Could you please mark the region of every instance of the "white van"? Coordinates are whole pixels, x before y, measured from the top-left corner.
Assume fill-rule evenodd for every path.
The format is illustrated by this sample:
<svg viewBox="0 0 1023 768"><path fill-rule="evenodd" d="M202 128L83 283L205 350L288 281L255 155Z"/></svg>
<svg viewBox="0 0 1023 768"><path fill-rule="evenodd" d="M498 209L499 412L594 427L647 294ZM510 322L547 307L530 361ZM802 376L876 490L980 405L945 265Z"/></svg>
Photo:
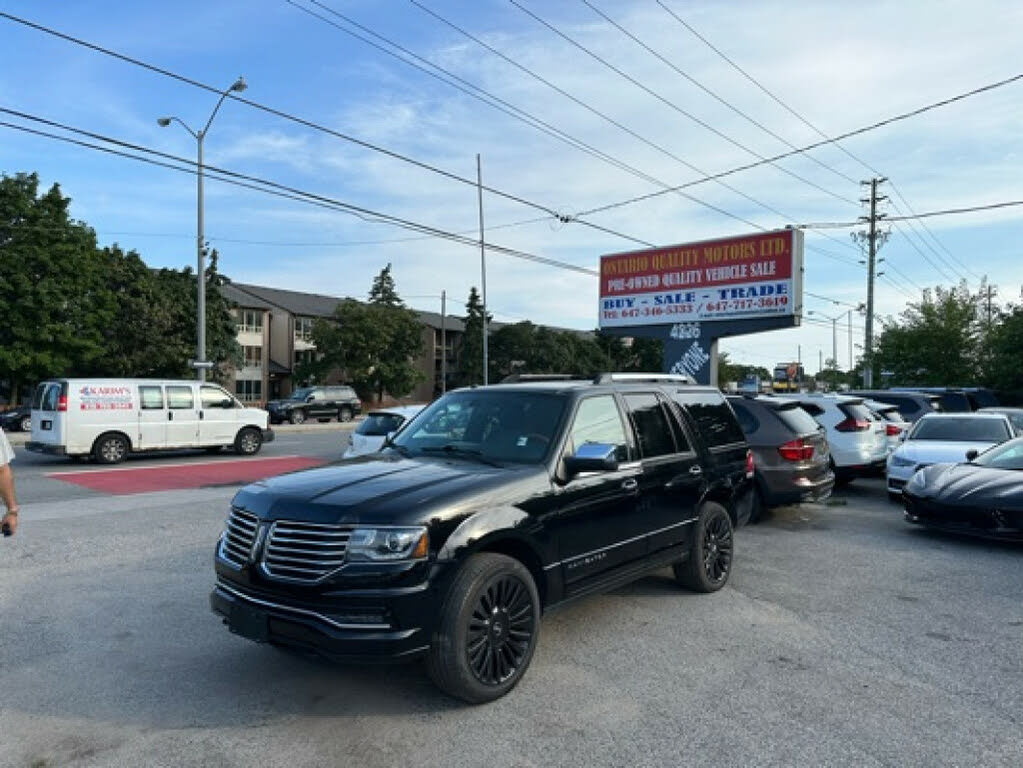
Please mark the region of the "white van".
<svg viewBox="0 0 1023 768"><path fill-rule="evenodd" d="M272 441L274 436L268 425L268 413L264 410L244 406L224 389L216 384L190 380L108 379L62 379L45 381L38 385L31 405L31 439L25 446L31 451L72 456L90 456L100 463L119 463L131 452L202 447L214 451L226 446L243 455L257 454L264 442Z"/></svg>

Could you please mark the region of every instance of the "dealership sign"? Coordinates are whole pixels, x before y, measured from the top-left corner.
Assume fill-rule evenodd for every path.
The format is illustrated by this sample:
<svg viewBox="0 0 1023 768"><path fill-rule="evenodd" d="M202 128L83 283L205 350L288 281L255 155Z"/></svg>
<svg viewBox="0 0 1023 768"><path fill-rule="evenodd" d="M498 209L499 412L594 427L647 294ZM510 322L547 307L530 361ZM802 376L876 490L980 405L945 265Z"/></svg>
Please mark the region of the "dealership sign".
<svg viewBox="0 0 1023 768"><path fill-rule="evenodd" d="M801 309L803 234L800 230L785 230L608 255L601 257L599 307L599 327L606 328L782 317L795 315Z"/></svg>

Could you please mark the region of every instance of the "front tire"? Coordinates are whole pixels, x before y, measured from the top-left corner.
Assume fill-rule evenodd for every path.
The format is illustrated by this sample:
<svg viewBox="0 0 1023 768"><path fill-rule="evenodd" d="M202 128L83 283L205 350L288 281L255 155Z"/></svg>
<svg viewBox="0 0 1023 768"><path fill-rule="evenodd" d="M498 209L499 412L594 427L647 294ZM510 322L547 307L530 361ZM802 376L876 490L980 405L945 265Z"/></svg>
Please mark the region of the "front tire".
<svg viewBox="0 0 1023 768"><path fill-rule="evenodd" d="M21 419L19 425L20 431L25 432L31 432L31 416L26 416Z"/></svg>
<svg viewBox="0 0 1023 768"><path fill-rule="evenodd" d="M300 410L294 410L289 416L289 420L291 424L296 425L300 425L306 421L306 416L304 411Z"/></svg>
<svg viewBox="0 0 1023 768"><path fill-rule="evenodd" d="M238 434L235 441L235 449L238 454L245 456L253 455L259 452L262 444L262 435L259 430L249 427L241 430Z"/></svg>
<svg viewBox="0 0 1023 768"><path fill-rule="evenodd" d="M338 411L338 415L337 417L339 422L346 422L351 421L353 417L353 413L351 409L347 407L343 407Z"/></svg>
<svg viewBox="0 0 1023 768"><path fill-rule="evenodd" d="M427 672L436 685L451 696L473 704L495 700L510 691L523 676L531 660L538 639L540 612L539 596L531 574L522 563L510 557L494 553L479 553L468 558L453 581L443 606L439 623L426 658Z"/></svg>
<svg viewBox="0 0 1023 768"><path fill-rule="evenodd" d="M119 463L125 459L130 449L128 441L123 435L115 434L107 434L98 438L93 447L92 454L97 463L110 464Z"/></svg>
<svg viewBox="0 0 1023 768"><path fill-rule="evenodd" d="M702 508L695 528L688 558L674 565L673 569L677 581L687 588L699 592L708 593L720 590L727 582L730 576L734 552L734 539L732 522L727 510L719 504L708 501Z"/></svg>

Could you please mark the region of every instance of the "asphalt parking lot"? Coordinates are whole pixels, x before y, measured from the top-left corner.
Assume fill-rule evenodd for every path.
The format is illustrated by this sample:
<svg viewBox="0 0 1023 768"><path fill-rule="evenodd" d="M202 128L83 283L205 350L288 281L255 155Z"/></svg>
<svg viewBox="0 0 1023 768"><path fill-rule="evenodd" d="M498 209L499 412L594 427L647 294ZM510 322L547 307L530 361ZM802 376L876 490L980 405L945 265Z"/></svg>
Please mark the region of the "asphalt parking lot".
<svg viewBox="0 0 1023 768"><path fill-rule="evenodd" d="M785 508L737 535L737 562L729 587L711 596L680 591L664 570L617 591L577 603L546 617L533 665L521 685L503 700L481 707L466 706L437 693L419 666L342 667L253 644L229 634L208 610L212 551L232 489L215 488L40 503L13 539L0 541L0 766L319 766L331 764L457 766L880 765L1020 765L1023 743L1023 547L938 535L906 525L878 481L861 481L838 493L834 504Z"/></svg>

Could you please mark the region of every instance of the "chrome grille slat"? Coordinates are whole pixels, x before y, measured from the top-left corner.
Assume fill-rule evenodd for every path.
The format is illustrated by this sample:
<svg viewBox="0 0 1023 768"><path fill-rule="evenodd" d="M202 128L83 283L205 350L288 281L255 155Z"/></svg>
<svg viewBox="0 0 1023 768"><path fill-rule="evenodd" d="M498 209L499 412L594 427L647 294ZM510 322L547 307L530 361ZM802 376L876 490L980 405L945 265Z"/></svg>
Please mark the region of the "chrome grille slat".
<svg viewBox="0 0 1023 768"><path fill-rule="evenodd" d="M252 514L236 508L232 508L225 524L224 536L221 543L220 552L221 557L234 565L241 566L247 562L255 539L258 526L258 518Z"/></svg>
<svg viewBox="0 0 1023 768"><path fill-rule="evenodd" d="M313 582L320 580L339 568L344 562L352 526L346 526L290 521L278 521L272 527L267 539L263 559L263 566L266 573L272 576L298 581Z"/></svg>

